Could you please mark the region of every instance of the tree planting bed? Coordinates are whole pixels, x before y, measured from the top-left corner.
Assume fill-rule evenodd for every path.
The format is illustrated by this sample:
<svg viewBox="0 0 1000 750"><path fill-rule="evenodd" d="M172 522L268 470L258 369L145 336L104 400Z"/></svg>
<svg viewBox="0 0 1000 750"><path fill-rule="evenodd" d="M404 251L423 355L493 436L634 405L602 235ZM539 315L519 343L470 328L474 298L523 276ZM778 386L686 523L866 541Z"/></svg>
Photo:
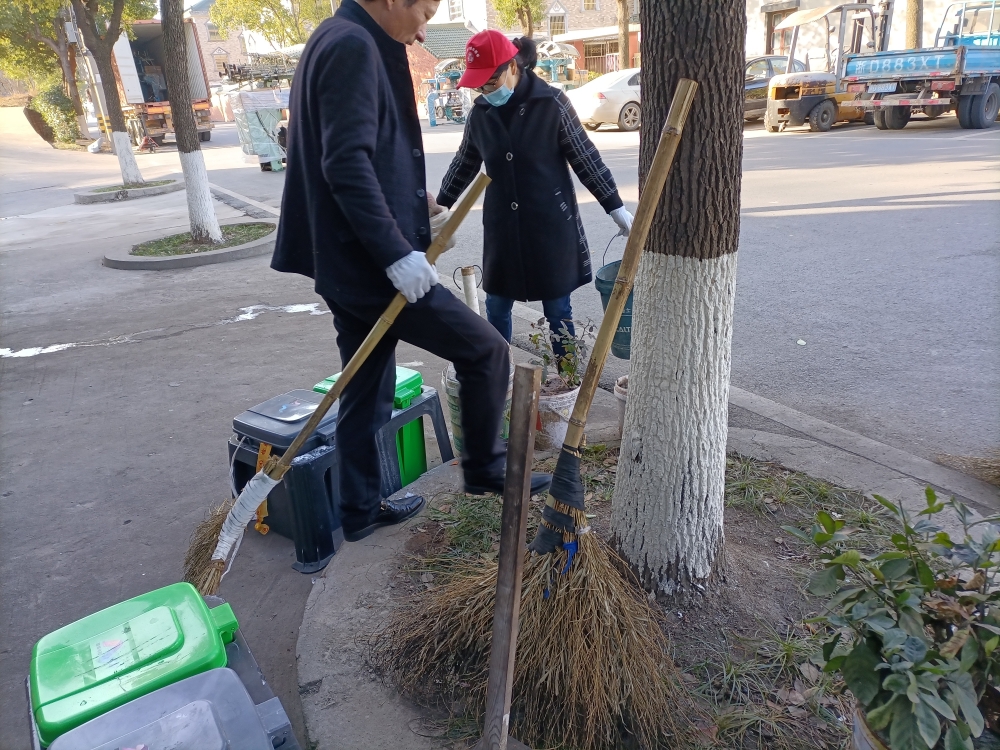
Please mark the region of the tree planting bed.
<svg viewBox="0 0 1000 750"><path fill-rule="evenodd" d="M835 513L860 530L852 542L868 553L888 546L892 522L875 500L772 464L730 454L727 467L725 524L726 546L724 578L715 589L693 601L661 600L655 604L671 642L673 659L680 670L685 706L679 708L689 734L681 746L778 750L849 748L853 699L838 677L824 674L810 659L818 654L826 636L805 620L817 613L820 603L804 591L811 573L820 568L812 551L781 528L784 524L809 529L818 510ZM408 531L407 557L401 557L390 587L397 608L446 581L457 559L485 558L493 561L498 554L501 504L499 496L477 497L449 493L430 498L428 512ZM446 693L430 690L408 697L428 707L420 733L438 736L443 747L469 748L479 734L479 717L453 688ZM593 531L612 543L610 528L611 503L619 450L596 445L587 449L582 470ZM529 516L529 539L533 536L542 500L534 498ZM551 472L556 459L541 461L534 469ZM621 747L632 748L623 736Z"/></svg>

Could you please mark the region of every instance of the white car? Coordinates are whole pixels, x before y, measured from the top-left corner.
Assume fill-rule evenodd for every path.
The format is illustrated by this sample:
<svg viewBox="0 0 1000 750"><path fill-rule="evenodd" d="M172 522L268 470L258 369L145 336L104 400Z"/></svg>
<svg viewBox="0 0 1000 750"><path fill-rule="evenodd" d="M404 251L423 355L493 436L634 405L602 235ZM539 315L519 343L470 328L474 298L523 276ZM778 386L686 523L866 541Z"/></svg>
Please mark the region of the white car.
<svg viewBox="0 0 1000 750"><path fill-rule="evenodd" d="M582 123L588 130L595 130L602 124L616 124L622 131L633 131L639 128L641 123L640 71L637 67L605 74L579 88L566 92Z"/></svg>

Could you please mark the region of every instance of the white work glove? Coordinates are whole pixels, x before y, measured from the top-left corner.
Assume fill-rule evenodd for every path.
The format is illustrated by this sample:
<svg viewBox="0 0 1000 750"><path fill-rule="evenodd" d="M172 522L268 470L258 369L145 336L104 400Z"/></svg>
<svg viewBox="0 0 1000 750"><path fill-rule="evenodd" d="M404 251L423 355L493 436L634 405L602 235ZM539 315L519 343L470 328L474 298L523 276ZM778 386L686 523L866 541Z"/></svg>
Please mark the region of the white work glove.
<svg viewBox="0 0 1000 750"><path fill-rule="evenodd" d="M432 241L437 237L441 229L451 215L450 211L441 209L439 213L430 216L431 234ZM444 247L444 251L452 249L455 245L454 234L448 241Z"/></svg>
<svg viewBox="0 0 1000 750"><path fill-rule="evenodd" d="M609 212L611 217L619 227L618 235L628 237L630 233L633 222L633 216L626 208L622 207Z"/></svg>
<svg viewBox="0 0 1000 750"><path fill-rule="evenodd" d="M440 281L435 267L429 264L424 253L417 251L412 251L407 255L395 262L386 269L386 274L397 290L402 293L409 303L414 303L425 295L431 287Z"/></svg>

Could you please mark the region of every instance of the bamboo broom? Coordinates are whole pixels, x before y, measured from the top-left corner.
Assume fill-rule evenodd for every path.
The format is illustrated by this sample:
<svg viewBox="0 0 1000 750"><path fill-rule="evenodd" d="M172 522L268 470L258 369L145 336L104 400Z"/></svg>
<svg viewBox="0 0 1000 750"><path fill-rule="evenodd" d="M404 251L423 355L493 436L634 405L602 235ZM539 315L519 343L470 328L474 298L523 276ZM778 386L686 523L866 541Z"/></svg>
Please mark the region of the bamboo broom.
<svg viewBox="0 0 1000 750"><path fill-rule="evenodd" d="M406 298L398 292L357 351L344 368L342 374L322 400L287 450L279 457L272 456L263 467L245 486L235 502L217 507L195 531L184 561L185 579L195 585L202 595L216 595L223 576L236 553L244 530L267 495L281 480L302 447L393 323L406 304ZM433 265L444 251L455 232L491 180L487 175L481 173L455 206L450 217L426 251L427 261Z"/></svg>
<svg viewBox="0 0 1000 750"><path fill-rule="evenodd" d="M564 746L588 750L619 746L624 732L639 747L687 747L692 708L675 686L678 679L658 615L636 584L621 575L626 565L597 535L588 532L580 472L581 446L586 419L622 310L630 292L639 262L696 91L697 83L683 79L678 84L642 194L613 291L578 396L536 537L525 554L518 640L510 721L511 732L534 747ZM370 643L372 664L393 676L399 689L426 697L425 690L449 700L454 685L466 686L473 711L484 710L494 607L498 580L497 564L480 560L460 564L445 582L396 612Z"/></svg>

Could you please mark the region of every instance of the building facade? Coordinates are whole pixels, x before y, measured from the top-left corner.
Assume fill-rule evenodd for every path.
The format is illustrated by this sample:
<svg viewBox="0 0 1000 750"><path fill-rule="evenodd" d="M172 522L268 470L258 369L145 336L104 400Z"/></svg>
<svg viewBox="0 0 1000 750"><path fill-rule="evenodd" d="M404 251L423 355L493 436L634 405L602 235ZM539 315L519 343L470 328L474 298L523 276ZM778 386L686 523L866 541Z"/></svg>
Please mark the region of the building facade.
<svg viewBox="0 0 1000 750"><path fill-rule="evenodd" d="M209 12L215 0L201 0L188 8L184 16L193 20L197 33L205 69L210 84L219 83L224 73L224 64L245 64L249 61L247 47L247 40L245 32L225 34L210 21Z"/></svg>

